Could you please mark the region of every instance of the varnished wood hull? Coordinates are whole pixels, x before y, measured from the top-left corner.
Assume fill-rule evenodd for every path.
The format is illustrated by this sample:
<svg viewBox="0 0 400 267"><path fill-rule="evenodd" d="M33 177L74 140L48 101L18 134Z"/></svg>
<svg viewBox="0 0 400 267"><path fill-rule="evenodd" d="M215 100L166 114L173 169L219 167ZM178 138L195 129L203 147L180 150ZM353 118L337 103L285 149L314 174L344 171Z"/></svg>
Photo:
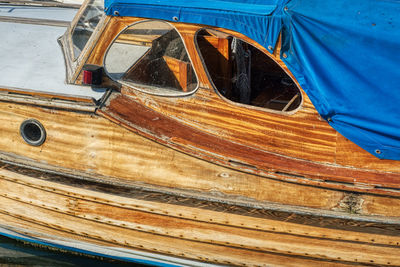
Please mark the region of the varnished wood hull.
<svg viewBox="0 0 400 267"><path fill-rule="evenodd" d="M333 188L305 185L239 171L200 159L175 150L141 136L86 109L74 108L71 104L70 109L21 104L10 102L0 102L0 123L5 125L0 143L1 154L0 181L0 214L3 223L20 229L27 228L37 233L84 241L90 243L155 253L190 260L228 265L254 266L267 265L303 266L326 264L342 265L356 264L400 265L399 257L400 229L398 214L398 196L377 195L366 192L344 191ZM35 118L44 124L48 135L46 142L40 147L33 147L26 144L19 134L19 123L28 118Z"/></svg>
<svg viewBox="0 0 400 267"><path fill-rule="evenodd" d="M168 97L149 94L104 76L102 87L109 88L106 94L101 90L95 94L88 88L76 86L82 83L82 68L84 64L104 65L106 51L121 31L145 19L104 15L85 47L75 61L70 40L73 26L59 40L64 52L68 84L75 84L75 91L65 92L83 97L62 94L59 88L50 88L47 93L8 87L0 88L0 234L8 234L23 240L74 250L74 246L93 254L138 262L194 266L210 264L249 266L393 265L400 265L400 168L399 162L377 159L343 137L319 116L308 97L280 58L280 39L272 54L249 38L229 30L193 24L169 23L179 33L191 63L168 59L168 66L185 94L180 97ZM204 64L197 41L197 34L205 28L223 32L247 42L270 58L299 88L300 106L289 112L275 111L233 102L223 97L216 88ZM45 142L39 146L28 145L20 135L20 125L30 118L42 123L46 133ZM55 21L9 18L5 21L62 26L67 24ZM197 77L198 85L193 92L185 91L189 74ZM232 69L228 63L222 72L229 87ZM215 48L225 50L229 42L218 39ZM85 9L81 9L71 25L76 24ZM94 101L87 96L100 97ZM229 59L228 50L223 53Z"/></svg>
<svg viewBox="0 0 400 267"><path fill-rule="evenodd" d="M347 219L312 215L268 211L264 209L249 208L193 198L174 196L157 192L114 187L110 186L107 191L103 185L92 182L78 182L74 179L8 166L3 164L0 175L0 213L3 221L12 226L26 227L39 233L82 240L93 243L140 250L207 262L223 264L255 266L272 264L291 265L348 264L353 263L387 265L399 265L398 252L399 254L400 229L394 225L383 222L357 221L357 215ZM303 220L303 224L293 223L293 221ZM23 174L28 172L31 176Z"/></svg>

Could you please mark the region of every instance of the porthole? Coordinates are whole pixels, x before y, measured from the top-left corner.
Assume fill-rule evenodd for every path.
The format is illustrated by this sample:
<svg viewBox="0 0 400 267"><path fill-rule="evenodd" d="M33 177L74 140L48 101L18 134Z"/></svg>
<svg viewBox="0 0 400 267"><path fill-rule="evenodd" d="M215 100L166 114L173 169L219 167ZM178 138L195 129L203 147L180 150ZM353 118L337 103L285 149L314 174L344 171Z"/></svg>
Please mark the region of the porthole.
<svg viewBox="0 0 400 267"><path fill-rule="evenodd" d="M30 145L35 146L39 146L43 144L46 139L46 132L44 126L38 121L34 119L28 119L23 122L20 127L20 133L25 142Z"/></svg>

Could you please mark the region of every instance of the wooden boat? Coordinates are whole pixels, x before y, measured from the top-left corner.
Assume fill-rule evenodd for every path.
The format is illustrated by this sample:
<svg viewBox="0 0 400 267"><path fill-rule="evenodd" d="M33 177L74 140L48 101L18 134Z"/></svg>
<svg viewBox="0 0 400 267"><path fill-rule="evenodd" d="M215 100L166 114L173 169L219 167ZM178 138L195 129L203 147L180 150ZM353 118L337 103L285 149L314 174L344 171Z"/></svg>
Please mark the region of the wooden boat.
<svg viewBox="0 0 400 267"><path fill-rule="evenodd" d="M169 16L176 10L156 3L144 4L137 0L106 3L106 15L99 1L88 0L84 3L73 20L76 11L73 7L19 6L20 2L0 5L0 29L4 39L0 43L1 66L0 89L0 234L27 241L73 251L128 261L165 266L235 265L239 266L302 265L400 265L400 165L398 159L379 159L392 151L377 147L371 154L334 129L336 117L325 116L315 105L315 92L303 86L306 79L299 79L291 63L284 32L279 34L274 45L265 45L233 28L217 25L203 14L197 17L190 11L205 12L196 1L189 6L179 1L172 1L182 16ZM277 12L276 5L266 14L253 13L254 4L233 2L227 7L225 1L225 15L237 8L235 16L269 17ZM129 12L143 12L155 7L161 11L154 14L154 20L144 15L130 15ZM63 34L59 40L65 57L57 46L57 37ZM286 13L293 7L279 6ZM34 16L25 10L35 10Z"/></svg>

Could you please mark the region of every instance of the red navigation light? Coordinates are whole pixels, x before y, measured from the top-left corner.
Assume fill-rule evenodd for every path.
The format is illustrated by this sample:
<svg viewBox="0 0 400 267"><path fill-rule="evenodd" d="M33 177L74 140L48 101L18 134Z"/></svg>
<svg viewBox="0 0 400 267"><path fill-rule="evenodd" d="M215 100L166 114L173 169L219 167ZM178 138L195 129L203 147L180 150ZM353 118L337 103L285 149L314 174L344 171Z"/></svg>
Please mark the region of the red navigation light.
<svg viewBox="0 0 400 267"><path fill-rule="evenodd" d="M102 73L103 75L102 67L100 66L89 64L85 65L84 64L83 70L83 81L82 79L83 84L92 85L100 85L102 82Z"/></svg>

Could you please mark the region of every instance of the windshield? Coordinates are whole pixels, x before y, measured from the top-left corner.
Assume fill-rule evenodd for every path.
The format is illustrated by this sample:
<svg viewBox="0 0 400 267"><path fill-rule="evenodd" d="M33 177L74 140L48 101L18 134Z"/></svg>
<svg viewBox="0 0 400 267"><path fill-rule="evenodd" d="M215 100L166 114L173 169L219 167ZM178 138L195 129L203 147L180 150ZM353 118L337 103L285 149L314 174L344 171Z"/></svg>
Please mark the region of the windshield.
<svg viewBox="0 0 400 267"><path fill-rule="evenodd" d="M86 8L82 14L72 32L72 39L74 60L76 60L85 46L104 13L103 10L104 3L103 0L90 0L90 1Z"/></svg>

